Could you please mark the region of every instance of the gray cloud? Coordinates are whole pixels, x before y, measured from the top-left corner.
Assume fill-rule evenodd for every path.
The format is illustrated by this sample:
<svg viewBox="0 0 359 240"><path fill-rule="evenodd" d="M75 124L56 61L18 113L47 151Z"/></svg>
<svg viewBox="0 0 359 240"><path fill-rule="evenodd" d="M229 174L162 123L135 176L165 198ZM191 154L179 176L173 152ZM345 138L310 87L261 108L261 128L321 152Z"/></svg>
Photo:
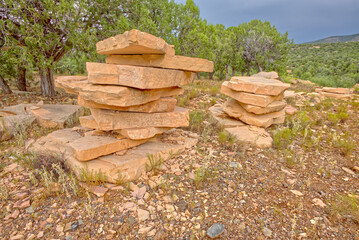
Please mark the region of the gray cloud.
<svg viewBox="0 0 359 240"><path fill-rule="evenodd" d="M220 1L216 0L194 0L199 7L201 12L201 17L207 19L209 23L218 24L222 24L227 27L232 26L255 19L259 19L271 22L281 32L288 32L290 38L294 39L295 43L301 43L335 35L346 35L359 33L359 0L304 0L300 1L278 0L224 0ZM185 0L176 0L176 2L185 3Z"/></svg>

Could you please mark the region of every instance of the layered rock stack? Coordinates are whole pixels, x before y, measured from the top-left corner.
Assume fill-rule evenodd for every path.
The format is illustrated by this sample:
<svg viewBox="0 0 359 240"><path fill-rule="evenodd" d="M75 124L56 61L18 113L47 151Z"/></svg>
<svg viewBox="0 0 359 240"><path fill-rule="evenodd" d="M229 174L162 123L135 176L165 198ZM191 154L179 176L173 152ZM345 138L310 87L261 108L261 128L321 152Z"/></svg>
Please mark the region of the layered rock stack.
<svg viewBox="0 0 359 240"><path fill-rule="evenodd" d="M340 88L322 87L324 88L318 88L314 90L321 96L324 97L339 99L344 100L350 100L352 97L351 90L347 88Z"/></svg>
<svg viewBox="0 0 359 240"><path fill-rule="evenodd" d="M162 39L137 30L132 30L99 42L96 46L98 53L108 55L105 63L86 63L88 77L74 76L60 77L56 79L56 84L67 91L78 95L78 105L90 108L92 116L80 117L81 129L64 131L63 137L56 136L57 140L64 138L67 145L71 150L69 154L70 164L75 171L79 168L88 168L93 171L105 173L108 181L115 182L120 176L129 179L134 179L140 175L148 162L149 155L163 159L194 144L196 140L193 134L171 128L184 127L189 125L189 110L175 106L177 102L175 97L183 93L181 86L192 82L197 71L213 72L213 63L207 60L175 55L173 46L169 45Z"/></svg>
<svg viewBox="0 0 359 240"><path fill-rule="evenodd" d="M247 142L262 147L269 147L273 143L270 137L263 128L267 128L273 124L279 124L284 122L285 118L285 111L286 103L284 99L284 91L290 87L290 85L273 78L274 73L261 74L261 75L246 77L234 77L229 81L224 82L221 87L221 93L231 97L221 107L217 106L217 118L225 119L224 124L229 124L226 130L233 134L241 141ZM216 108L211 108L213 113ZM222 116L218 115L223 111Z"/></svg>

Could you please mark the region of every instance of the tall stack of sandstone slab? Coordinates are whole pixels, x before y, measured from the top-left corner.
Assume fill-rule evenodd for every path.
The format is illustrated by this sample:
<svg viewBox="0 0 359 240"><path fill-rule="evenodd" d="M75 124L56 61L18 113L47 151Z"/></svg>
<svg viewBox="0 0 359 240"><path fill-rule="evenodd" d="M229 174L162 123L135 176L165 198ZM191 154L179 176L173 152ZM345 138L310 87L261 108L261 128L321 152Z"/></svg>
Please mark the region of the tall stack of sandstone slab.
<svg viewBox="0 0 359 240"><path fill-rule="evenodd" d="M221 93L222 93L230 97L222 106L216 106L218 114L222 111L222 119L227 118L226 122L228 123L228 117L232 118L232 122L230 126L225 126L227 131L235 135L239 141L255 143L258 147L271 147L272 141L269 135L264 129L274 124L280 124L284 122L285 118L285 113L284 109L287 103L283 100L283 92L291 86L272 77L276 74L271 73L266 76L260 75L248 77L234 77L229 81L224 82L221 87ZM233 121L237 121L243 124L242 126L233 126ZM215 108L213 107L210 111L214 112Z"/></svg>
<svg viewBox="0 0 359 240"><path fill-rule="evenodd" d="M137 30L132 30L104 40L96 44L98 53L107 55L106 63L86 63L88 76L64 76L56 79L57 86L63 88L68 92L78 95L78 105L90 108L92 116L80 117L81 128L71 129L55 132L38 141L34 148L37 152L43 145L52 152L66 154L66 163L78 174L84 171L103 172L109 182L115 182L124 178L131 180L140 176L149 160L147 155L152 155L152 159L160 158L165 160L174 154L194 145L197 141L196 135L175 128L189 126L189 114L188 110L176 106L177 101L175 97L183 93L181 86L192 82L196 72L206 71L213 72L213 63L204 59L189 58L175 55L173 46L169 45L162 39Z"/></svg>

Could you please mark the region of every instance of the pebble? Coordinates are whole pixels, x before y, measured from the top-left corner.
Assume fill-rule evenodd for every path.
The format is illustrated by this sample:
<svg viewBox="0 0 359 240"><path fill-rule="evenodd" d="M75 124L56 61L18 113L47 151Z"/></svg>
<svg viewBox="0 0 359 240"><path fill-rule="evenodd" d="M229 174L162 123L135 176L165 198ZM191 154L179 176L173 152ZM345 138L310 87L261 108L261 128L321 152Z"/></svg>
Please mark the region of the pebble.
<svg viewBox="0 0 359 240"><path fill-rule="evenodd" d="M272 232L269 228L265 227L263 229L263 234L267 237L271 237L272 233Z"/></svg>
<svg viewBox="0 0 359 240"><path fill-rule="evenodd" d="M241 164L237 162L229 162L229 166L233 168L237 168L242 169L243 168Z"/></svg>
<svg viewBox="0 0 359 240"><path fill-rule="evenodd" d="M65 238L65 240L72 240L73 239L71 235L67 235Z"/></svg>
<svg viewBox="0 0 359 240"><path fill-rule="evenodd" d="M29 214L34 213L34 210L32 206L31 206L27 208L26 207L25 212Z"/></svg>
<svg viewBox="0 0 359 240"><path fill-rule="evenodd" d="M224 225L220 223L214 223L207 231L206 233L208 237L212 238L212 239L217 237L223 233L225 229Z"/></svg>

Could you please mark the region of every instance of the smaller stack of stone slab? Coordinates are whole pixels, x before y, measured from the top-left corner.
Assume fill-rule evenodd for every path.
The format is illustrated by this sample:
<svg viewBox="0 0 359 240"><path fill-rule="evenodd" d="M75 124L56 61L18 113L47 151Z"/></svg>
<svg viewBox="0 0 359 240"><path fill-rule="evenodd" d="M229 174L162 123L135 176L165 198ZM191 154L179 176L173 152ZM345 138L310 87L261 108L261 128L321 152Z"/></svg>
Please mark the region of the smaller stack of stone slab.
<svg viewBox="0 0 359 240"><path fill-rule="evenodd" d="M277 80L260 77L234 77L229 81L224 82L221 87L221 92L232 98L223 104L223 111L230 116L247 124L266 128L274 124L279 124L284 122L285 118L285 113L284 109L286 105L284 98L283 92L290 87L290 85Z"/></svg>
<svg viewBox="0 0 359 240"><path fill-rule="evenodd" d="M350 89L346 88L338 88L324 87L322 88L318 88L314 90L318 93L319 93L319 95L323 97L339 99L344 100L349 100L353 97L352 96Z"/></svg>
<svg viewBox="0 0 359 240"><path fill-rule="evenodd" d="M284 122L285 118L285 109L286 103L283 99L285 90L289 88L290 84L285 84L276 79L280 78L276 72L263 72L249 77L234 77L229 81L223 83L221 87L221 92L231 98L222 104L217 104L209 108L209 110L213 117L219 124L223 126L225 130L236 137L237 141L243 144L253 145L262 148L267 148L272 146L273 140L265 128L273 124L279 124Z"/></svg>

